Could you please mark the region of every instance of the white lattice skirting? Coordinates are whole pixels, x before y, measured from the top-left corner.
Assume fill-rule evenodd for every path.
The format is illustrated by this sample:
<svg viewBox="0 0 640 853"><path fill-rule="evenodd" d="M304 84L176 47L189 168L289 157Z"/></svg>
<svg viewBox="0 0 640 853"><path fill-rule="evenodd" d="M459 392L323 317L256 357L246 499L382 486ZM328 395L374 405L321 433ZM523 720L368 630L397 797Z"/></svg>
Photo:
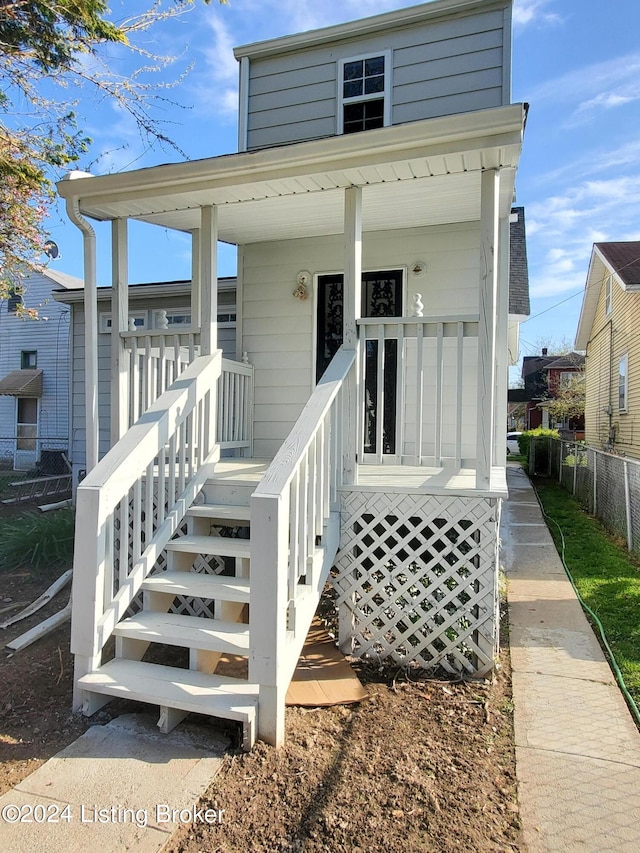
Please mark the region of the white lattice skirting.
<svg viewBox="0 0 640 853"><path fill-rule="evenodd" d="M440 666L451 673L485 675L493 669L498 652L498 533L500 501L495 499L359 492L342 493L342 537L333 581L338 595L340 619L340 646L346 653L378 660L391 659L402 666L413 662L429 670Z"/></svg>

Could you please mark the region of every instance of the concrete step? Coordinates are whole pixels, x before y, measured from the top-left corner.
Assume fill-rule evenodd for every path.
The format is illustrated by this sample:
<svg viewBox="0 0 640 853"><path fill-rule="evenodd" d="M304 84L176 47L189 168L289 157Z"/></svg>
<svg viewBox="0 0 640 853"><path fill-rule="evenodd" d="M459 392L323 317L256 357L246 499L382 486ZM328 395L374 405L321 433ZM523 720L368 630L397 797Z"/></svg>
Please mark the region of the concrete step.
<svg viewBox="0 0 640 853"><path fill-rule="evenodd" d="M77 685L88 694L98 694L119 697L219 718L240 721L243 725L244 732L243 747L249 750L255 741L258 686L241 680L189 670L138 661L117 659L107 662L96 671L80 678Z"/></svg>
<svg viewBox="0 0 640 853"><path fill-rule="evenodd" d="M152 592L206 599L210 599L248 603L250 594L250 584L248 578L237 578L200 572L178 571L166 571L149 577L142 583L142 589Z"/></svg>
<svg viewBox="0 0 640 853"><path fill-rule="evenodd" d="M183 647L190 649L198 649L245 656L249 654L249 630L246 624L216 620L204 617L197 617L168 613L145 611L118 623L114 631L114 636Z"/></svg>

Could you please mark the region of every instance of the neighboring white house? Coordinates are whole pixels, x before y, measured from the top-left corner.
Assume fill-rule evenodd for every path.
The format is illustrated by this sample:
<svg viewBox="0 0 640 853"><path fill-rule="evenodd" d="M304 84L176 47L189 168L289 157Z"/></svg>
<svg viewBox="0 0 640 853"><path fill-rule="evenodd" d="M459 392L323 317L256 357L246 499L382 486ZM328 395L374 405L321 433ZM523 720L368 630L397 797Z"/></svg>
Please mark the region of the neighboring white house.
<svg viewBox="0 0 640 853"><path fill-rule="evenodd" d="M66 308L67 326L70 331L70 357L69 386L71 390L69 429L65 439L68 445L74 485L83 477L86 471L86 413L84 377L84 347L85 343L84 292L80 283L80 288L53 290L53 298L58 309ZM170 282L138 284L129 286L129 319L138 331L159 330L166 324L168 330L182 329L191 325L191 281L171 281ZM97 292L98 316L98 400L100 425L100 456L104 455L110 447L111 398L111 287L100 287ZM236 279L230 278L219 280L218 314L217 318L219 346L227 358L236 358Z"/></svg>
<svg viewBox="0 0 640 853"><path fill-rule="evenodd" d="M82 281L48 267L43 273L30 273L22 282L23 295L15 294L0 303L0 458L3 464L24 470L32 468L42 461L44 467L59 468L58 454L68 452L69 418L69 308L51 299L52 288L59 288L70 294L82 288ZM38 319L18 316L17 307L21 303L38 311Z"/></svg>
<svg viewBox="0 0 640 853"><path fill-rule="evenodd" d="M256 737L282 743L286 691L330 568L339 606L341 647L350 653L463 674L490 673L498 652L498 528L501 500L507 496L504 424L510 342L515 347L518 318L527 313L525 293L509 305L509 228L527 107L510 103L511 0L436 0L363 20L237 48L240 65L239 153L100 177L75 172L57 187L85 240L85 390L88 475L78 488L72 648L76 660L75 705L89 715L116 694L158 705L162 730L169 730L190 710L243 722L246 746ZM191 326L179 331L130 329L127 277L128 218L192 235ZM100 460L98 385L100 344L93 220L112 221L111 450ZM217 240L238 245L237 349L248 361L222 358L218 337ZM158 666L143 659L150 642L189 649L189 669ZM225 652L246 660L244 679L215 670ZM115 635L115 657L103 660L103 648ZM249 529L249 539L221 534L230 530Z"/></svg>

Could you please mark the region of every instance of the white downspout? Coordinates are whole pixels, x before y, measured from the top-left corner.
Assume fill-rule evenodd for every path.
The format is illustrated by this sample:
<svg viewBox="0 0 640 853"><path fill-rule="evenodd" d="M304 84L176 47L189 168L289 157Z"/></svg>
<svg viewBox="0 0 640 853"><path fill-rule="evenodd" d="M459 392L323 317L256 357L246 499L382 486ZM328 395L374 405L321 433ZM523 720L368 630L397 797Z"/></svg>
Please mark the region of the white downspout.
<svg viewBox="0 0 640 853"><path fill-rule="evenodd" d="M98 320L97 307L97 287L96 238L94 230L84 217L80 214L78 197L66 198L66 210L70 220L79 228L83 236L84 273L85 364L85 408L86 430L86 469L88 473L97 464L99 456L98 374L97 339Z"/></svg>

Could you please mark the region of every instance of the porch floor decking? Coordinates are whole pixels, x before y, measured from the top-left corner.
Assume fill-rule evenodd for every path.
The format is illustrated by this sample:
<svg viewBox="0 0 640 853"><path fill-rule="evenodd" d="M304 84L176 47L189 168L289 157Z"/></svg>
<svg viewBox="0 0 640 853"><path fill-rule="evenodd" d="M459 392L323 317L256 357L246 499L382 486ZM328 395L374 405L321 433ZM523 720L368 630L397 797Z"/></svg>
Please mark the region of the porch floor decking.
<svg viewBox="0 0 640 853"><path fill-rule="evenodd" d="M343 491L387 491L405 493L477 497L506 498L508 495L506 481L506 469L501 467L492 468L489 489L477 489L475 481L476 475L474 468L458 469L447 467L436 467L401 465L383 465L365 464L358 466L358 484L341 487ZM216 466L214 475L215 479L258 484L271 462L265 459L235 458L222 460Z"/></svg>

